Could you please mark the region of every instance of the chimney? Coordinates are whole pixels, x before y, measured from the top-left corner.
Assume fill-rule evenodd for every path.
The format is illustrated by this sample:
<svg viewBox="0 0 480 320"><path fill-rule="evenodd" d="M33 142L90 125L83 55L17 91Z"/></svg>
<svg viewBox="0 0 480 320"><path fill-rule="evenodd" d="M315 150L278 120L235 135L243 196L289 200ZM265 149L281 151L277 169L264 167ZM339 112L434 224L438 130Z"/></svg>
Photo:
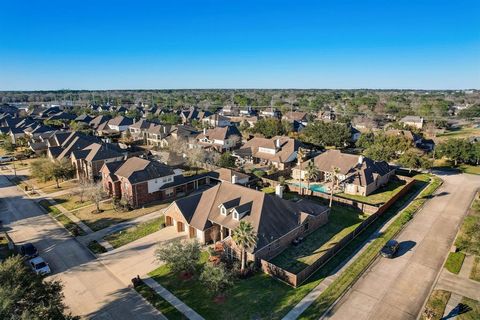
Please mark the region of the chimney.
<svg viewBox="0 0 480 320"><path fill-rule="evenodd" d="M358 158L358 164L362 165L361 164L363 163L364 159L364 158L361 154Z"/></svg>
<svg viewBox="0 0 480 320"><path fill-rule="evenodd" d="M281 146L281 144L280 139L276 139L275 142L275 144L276 148L280 148Z"/></svg>
<svg viewBox="0 0 480 320"><path fill-rule="evenodd" d="M203 134L206 135L206 133L207 129L205 128L203 128Z"/></svg>
<svg viewBox="0 0 480 320"><path fill-rule="evenodd" d="M231 180L232 184L236 184L238 181L238 176L236 175L232 175L232 176Z"/></svg>
<svg viewBox="0 0 480 320"><path fill-rule="evenodd" d="M284 187L280 184L275 187L275 193L277 197L282 198L283 198L283 193Z"/></svg>
<svg viewBox="0 0 480 320"><path fill-rule="evenodd" d="M166 134L167 133L167 129L166 126L163 126L163 133Z"/></svg>

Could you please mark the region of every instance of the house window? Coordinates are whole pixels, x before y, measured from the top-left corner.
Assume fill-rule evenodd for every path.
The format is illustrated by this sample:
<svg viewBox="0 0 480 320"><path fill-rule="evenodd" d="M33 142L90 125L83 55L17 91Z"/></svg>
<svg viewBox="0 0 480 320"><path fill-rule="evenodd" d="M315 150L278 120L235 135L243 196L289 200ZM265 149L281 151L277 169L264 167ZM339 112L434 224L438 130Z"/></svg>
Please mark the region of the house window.
<svg viewBox="0 0 480 320"><path fill-rule="evenodd" d="M233 214L233 218L236 220L239 220L239 216L238 212L234 210Z"/></svg>
<svg viewBox="0 0 480 320"><path fill-rule="evenodd" d="M173 190L174 189L170 188L166 190L165 193L166 196L169 197L173 195Z"/></svg>
<svg viewBox="0 0 480 320"><path fill-rule="evenodd" d="M227 215L227 211L225 207L223 206L219 209L221 210L221 214L225 216Z"/></svg>

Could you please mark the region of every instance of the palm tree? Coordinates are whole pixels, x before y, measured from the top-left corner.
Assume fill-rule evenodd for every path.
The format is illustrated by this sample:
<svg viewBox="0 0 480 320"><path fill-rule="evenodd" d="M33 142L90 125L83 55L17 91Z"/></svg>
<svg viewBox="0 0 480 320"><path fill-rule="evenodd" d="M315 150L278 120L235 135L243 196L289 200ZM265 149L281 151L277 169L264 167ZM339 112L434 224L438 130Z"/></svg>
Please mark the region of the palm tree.
<svg viewBox="0 0 480 320"><path fill-rule="evenodd" d="M232 234L232 238L235 243L241 250L241 271L245 270L245 257L246 249L250 248L255 246L257 242L257 237L253 227L250 222L244 221L240 221L240 224L233 230Z"/></svg>
<svg viewBox="0 0 480 320"><path fill-rule="evenodd" d="M299 147L297 153L297 162L299 166L299 187L300 191L299 194L301 195L303 194L302 189L302 163L303 159L305 156L305 152L303 148Z"/></svg>
<svg viewBox="0 0 480 320"><path fill-rule="evenodd" d="M334 188L338 181L337 175L339 172L339 168L337 167L332 167L332 171L330 173L329 181L331 182L330 191L330 198L329 207L332 207L333 197L333 192Z"/></svg>
<svg viewBox="0 0 480 320"><path fill-rule="evenodd" d="M306 188L310 189L310 181L318 179L319 172L313 161L314 160L310 160L307 165L306 170L306 177L308 185L308 187Z"/></svg>

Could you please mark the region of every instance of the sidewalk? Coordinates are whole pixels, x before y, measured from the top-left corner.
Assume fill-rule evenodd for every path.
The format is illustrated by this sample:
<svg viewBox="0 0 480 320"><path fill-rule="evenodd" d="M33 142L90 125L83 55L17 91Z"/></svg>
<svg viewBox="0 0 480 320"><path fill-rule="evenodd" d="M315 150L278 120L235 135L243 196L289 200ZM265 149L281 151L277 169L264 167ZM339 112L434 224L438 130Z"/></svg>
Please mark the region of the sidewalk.
<svg viewBox="0 0 480 320"><path fill-rule="evenodd" d="M164 299L167 301L189 319L194 320L203 320L204 318L202 317L192 309L189 307L170 292L148 276L142 278L143 282L151 288Z"/></svg>
<svg viewBox="0 0 480 320"><path fill-rule="evenodd" d="M156 211L146 215L140 216L134 219L119 223L97 231L87 234L88 235L78 237L78 240L82 243L86 245L94 240L99 242L106 236L113 233L135 226L147 221L157 218L162 216L164 212L164 208L160 210Z"/></svg>
<svg viewBox="0 0 480 320"><path fill-rule="evenodd" d="M35 191L40 195L40 197L46 200L57 208L62 212L62 214L66 216L81 228L84 232L88 234L89 234L94 232L76 216L69 211L61 205L56 202L52 197L52 194L48 194L39 189ZM37 200L40 198L35 198L33 199ZM69 190L63 190L66 191L71 191Z"/></svg>
<svg viewBox="0 0 480 320"><path fill-rule="evenodd" d="M285 315L281 320L295 320L324 292L333 281L341 275L343 271L347 268L368 248L370 243L377 239L379 234L381 234L394 222L396 218L411 202L422 190L412 195L409 201L392 217L379 229L370 236L361 246L358 250L338 266L334 273L324 279Z"/></svg>

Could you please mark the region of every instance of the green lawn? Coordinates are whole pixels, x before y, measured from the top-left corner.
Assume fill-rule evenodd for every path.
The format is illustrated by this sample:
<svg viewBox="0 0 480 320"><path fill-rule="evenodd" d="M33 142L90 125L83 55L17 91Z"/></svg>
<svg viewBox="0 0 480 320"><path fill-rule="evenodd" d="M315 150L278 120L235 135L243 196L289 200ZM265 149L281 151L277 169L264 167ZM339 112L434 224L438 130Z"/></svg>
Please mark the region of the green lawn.
<svg viewBox="0 0 480 320"><path fill-rule="evenodd" d="M312 264L322 256L327 251L337 243L344 237L355 229L365 218L361 211L347 207L339 206L334 206L330 214L328 223L321 227L305 238L304 242L296 246L292 245L275 258L271 260L272 263L284 269L294 273L298 273L306 267Z"/></svg>
<svg viewBox="0 0 480 320"><path fill-rule="evenodd" d="M95 206L83 207L73 212L72 213L80 219L94 231L98 231L111 225L120 223L126 221L166 208L171 202L162 202L149 204L137 209L123 212L115 210L112 201L106 201L101 203L100 204L100 209L104 211L100 213L95 212Z"/></svg>
<svg viewBox="0 0 480 320"><path fill-rule="evenodd" d="M235 285L226 294L226 300L220 304L213 302L213 298L195 278L187 281L182 280L176 275L171 273L167 266L163 266L151 272L150 276L169 290L206 319L280 319L296 304L325 278L331 274L342 263L358 250L369 237L375 231L386 221L390 219L414 192L423 187L426 183L418 182L414 187L382 216L373 223L314 274L303 284L297 288L293 288L263 273L259 273L250 278L236 281ZM350 268L345 277L341 281L341 286L335 286L335 292L341 293L351 282L346 280L356 276L376 255L386 241L397 229L395 228L380 239L373 242L378 242L375 247L369 250L369 255L364 257L354 265L354 269ZM329 298L334 300L335 296L330 292ZM429 179L423 175L422 180Z"/></svg>
<svg viewBox="0 0 480 320"><path fill-rule="evenodd" d="M76 180L68 180L66 181L60 182L59 185L60 188L57 188L55 184L42 188L42 192L43 191L46 193L52 193L77 187L78 183L78 181Z"/></svg>
<svg viewBox="0 0 480 320"><path fill-rule="evenodd" d="M467 312L461 314L456 318L459 320L476 320L480 319L480 302L475 300L464 297L461 301L461 303L469 307Z"/></svg>
<svg viewBox="0 0 480 320"><path fill-rule="evenodd" d="M449 138L455 138L457 139L462 138L466 138L478 136L480 135L480 128L464 127L459 127L461 128L457 128L450 130L446 131L442 134L438 134L437 137L441 140Z"/></svg>
<svg viewBox="0 0 480 320"><path fill-rule="evenodd" d="M74 194L66 194L55 197L54 199L57 203L61 205L66 209L70 211L78 209L92 204L92 201L86 199L86 197L85 196L82 200L78 195Z"/></svg>
<svg viewBox="0 0 480 320"><path fill-rule="evenodd" d="M385 186L377 190L372 194L368 196L352 195L342 193L334 194L338 196L369 204L376 205L384 203L391 199L395 195L402 190L406 183L404 180L396 181L391 181Z"/></svg>
<svg viewBox="0 0 480 320"><path fill-rule="evenodd" d="M227 292L225 301L221 303L214 302L214 296L206 290L204 286L198 279L198 274L191 279L187 280L182 280L177 274L173 274L165 264L148 274L152 277L152 278L170 291L177 297L201 315L206 319L278 319L285 315L291 307L297 303L320 282L319 278L299 288L295 289L263 273L259 273L247 279L241 280L236 280L233 287ZM202 254L202 264L205 262L208 255Z"/></svg>
<svg viewBox="0 0 480 320"><path fill-rule="evenodd" d="M105 239L115 248L122 246L160 230L165 220L164 216L142 223L137 226L108 235Z"/></svg>
<svg viewBox="0 0 480 320"><path fill-rule="evenodd" d="M475 257L473 266L469 277L473 280L478 281L480 282L480 257Z"/></svg>
<svg viewBox="0 0 480 320"><path fill-rule="evenodd" d="M429 197L442 183L440 179L433 177L433 181L425 188L421 192L400 214L381 235L372 242L356 259L353 263L346 268L339 277L335 279L332 283L309 307L301 316L300 319L318 319L329 307L333 303L355 282L368 267L373 260L377 257L379 251L387 241L391 239L402 230L405 224L412 219L415 213L427 200ZM381 216L374 224L378 229L379 223L384 222L391 217L406 203L411 194L422 189L425 185L425 181L429 181L429 176L421 174L414 177L417 181L405 196L400 199Z"/></svg>
<svg viewBox="0 0 480 320"><path fill-rule="evenodd" d="M468 214L464 219L455 242L456 247L460 250L470 254L480 256L480 200L475 200Z"/></svg>
<svg viewBox="0 0 480 320"><path fill-rule="evenodd" d="M63 214L60 210L51 204L46 200L42 200L38 203L45 209L46 209L50 216L51 216L62 224L72 235L77 236L81 236L85 235L85 232L76 224L69 218Z"/></svg>
<svg viewBox="0 0 480 320"><path fill-rule="evenodd" d="M297 192L292 192L286 191L284 190L283 194L283 198L287 200L296 200L300 199L300 197ZM275 187L265 187L260 190L266 194L275 195Z"/></svg>
<svg viewBox="0 0 480 320"><path fill-rule="evenodd" d="M101 244L94 240L88 244L88 247L93 253L98 254L104 253L107 252L106 248L101 245Z"/></svg>
<svg viewBox="0 0 480 320"><path fill-rule="evenodd" d="M7 237L4 233L0 233L0 261L9 257L11 253L8 247L8 241Z"/></svg>
<svg viewBox="0 0 480 320"><path fill-rule="evenodd" d="M152 289L144 284L142 284L134 288L139 293L151 304L164 315L167 319L172 320L177 320L188 319L167 301L165 300Z"/></svg>
<svg viewBox="0 0 480 320"><path fill-rule="evenodd" d="M447 259L445 263L445 268L449 271L455 274L457 274L460 272L465 256L466 255L462 252L450 252Z"/></svg>
<svg viewBox="0 0 480 320"><path fill-rule="evenodd" d="M459 166L460 170L465 173L471 174L480 175L480 166L476 166L463 164Z"/></svg>
<svg viewBox="0 0 480 320"><path fill-rule="evenodd" d="M440 320L442 317L449 299L450 299L451 293L452 292L441 290L434 290L430 296L428 300L426 305L426 309L433 311L435 315L432 320ZM422 313L421 320L426 320L426 316Z"/></svg>

